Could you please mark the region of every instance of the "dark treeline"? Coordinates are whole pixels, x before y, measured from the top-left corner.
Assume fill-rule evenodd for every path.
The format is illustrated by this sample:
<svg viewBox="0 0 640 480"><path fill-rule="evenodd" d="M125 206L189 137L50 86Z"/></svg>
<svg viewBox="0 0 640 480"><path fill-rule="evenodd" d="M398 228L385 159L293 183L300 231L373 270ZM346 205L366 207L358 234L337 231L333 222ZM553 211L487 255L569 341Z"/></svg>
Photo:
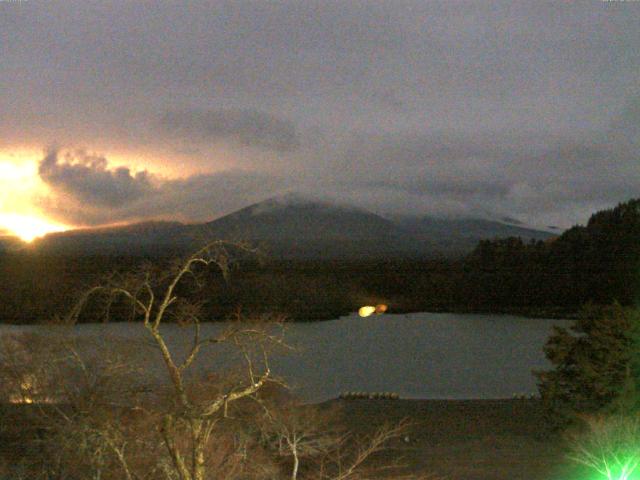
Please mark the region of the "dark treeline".
<svg viewBox="0 0 640 480"><path fill-rule="evenodd" d="M640 290L640 198L623 203L612 209L601 211L591 216L586 226L577 226L570 229L557 238L548 241L525 244L518 239L511 238L502 240L482 241L465 261L464 274L465 288L468 293L467 305L476 310L502 309L512 307L528 309L559 309L568 312L575 312L586 303L606 305L616 301L623 305L631 305L637 301Z"/></svg>
<svg viewBox="0 0 640 480"><path fill-rule="evenodd" d="M240 312L247 314L282 314L293 320L314 320L335 318L353 311L365 304L389 303L394 311L447 310L457 302L452 296L455 278L459 278L460 265L456 262L440 260L391 260L369 261L325 260L267 260L263 262L248 260L233 268L226 282L217 271L207 272L205 288L189 299L201 302L205 318L213 320L226 319ZM141 270L151 265L158 269L169 268L172 259L157 257L123 256L81 256L41 255L31 252L0 256L0 293L2 300L0 322L20 324L42 322L68 312L84 291L95 285L103 284L115 272L123 273ZM84 315L83 321L101 321L99 312L104 305L96 298L92 303L94 315ZM181 295L189 298L191 285L181 285ZM110 306L111 312L119 308L128 311L124 306L117 303Z"/></svg>
<svg viewBox="0 0 640 480"><path fill-rule="evenodd" d="M571 316L586 303L605 305L617 301L623 305L635 304L640 288L640 198L593 215L586 226L574 227L552 240L526 243L517 238L484 240L466 257L458 259L307 260L248 260L232 271L227 283L218 273L208 273L206 288L198 293L206 319L224 319L240 311L247 313L281 313L294 320L312 320L333 318L352 311L365 304L388 303L391 312L440 311L515 313L537 316ZM156 268L165 268L171 260L157 256L77 256L42 254L32 251L0 255L0 291L2 302L0 321L10 323L29 323L43 321L68 310L84 289L102 282L110 272L139 270L146 264L154 264ZM88 316L85 320L97 321L99 317Z"/></svg>

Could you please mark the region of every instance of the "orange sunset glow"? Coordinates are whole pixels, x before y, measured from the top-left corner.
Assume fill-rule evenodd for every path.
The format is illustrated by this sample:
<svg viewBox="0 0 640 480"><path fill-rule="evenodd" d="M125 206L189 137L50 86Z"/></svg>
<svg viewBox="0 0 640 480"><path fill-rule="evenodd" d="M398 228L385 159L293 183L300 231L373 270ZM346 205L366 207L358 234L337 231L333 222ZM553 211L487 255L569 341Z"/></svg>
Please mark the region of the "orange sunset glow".
<svg viewBox="0 0 640 480"><path fill-rule="evenodd" d="M18 237L24 241L29 242L48 233L62 231L71 228L52 219L48 219L37 207L35 199L46 192L46 188L39 179L37 173L37 159L41 153L26 151L0 152L0 230Z"/></svg>
<svg viewBox="0 0 640 480"><path fill-rule="evenodd" d="M4 149L0 149L0 234L15 236L26 242L30 242L49 233L64 231L75 228L77 225L71 225L50 217L39 206L39 202L51 193L50 188L41 179L38 174L38 165L45 153L44 149L19 146ZM128 152L109 151L109 157L108 162L109 168L132 167L134 172L146 170L146 165L153 165L153 159L143 152L133 155ZM154 173L157 179L175 173L169 168L162 168L162 174Z"/></svg>
<svg viewBox="0 0 640 480"><path fill-rule="evenodd" d="M207 220L219 213L215 208L220 202L211 202L211 208L204 207L203 213L185 214L179 211L179 206L157 215L153 210L154 204L147 204L133 214L123 213L121 200L131 195L141 198L142 193L157 192L164 187L163 194L173 202L179 201L177 197L170 199L180 182L216 175L230 159L224 153L216 154L216 165L214 169L203 169L197 164L189 165L179 161L170 162L168 155L141 148L137 151L119 148L48 147L34 147L23 145L0 147L0 234L18 237L26 242L30 242L49 233L84 227L123 225L143 219L192 219L194 215ZM109 190L110 200L105 204L102 199L97 200L77 185L54 184L64 177L66 181L73 182L83 175L86 182L89 176L95 183ZM55 151L54 172L44 177L39 169L43 161L51 152L51 148ZM88 219L75 217L70 213L93 208L99 215ZM218 188L210 188L211 193Z"/></svg>
<svg viewBox="0 0 640 480"><path fill-rule="evenodd" d="M5 213L0 213L0 225L9 232L26 242L30 242L37 238L45 235L49 233L63 231L69 229L69 227L49 221L45 219L34 216Z"/></svg>

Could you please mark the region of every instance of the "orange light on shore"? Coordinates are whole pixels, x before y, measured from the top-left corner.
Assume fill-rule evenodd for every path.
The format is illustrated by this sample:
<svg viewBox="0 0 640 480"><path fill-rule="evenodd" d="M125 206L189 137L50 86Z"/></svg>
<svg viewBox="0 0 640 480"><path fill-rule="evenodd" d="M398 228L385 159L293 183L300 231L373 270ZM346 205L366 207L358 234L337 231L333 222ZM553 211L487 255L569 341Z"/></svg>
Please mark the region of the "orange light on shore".
<svg viewBox="0 0 640 480"><path fill-rule="evenodd" d="M375 306L375 313L377 314L381 314L386 312L388 308L388 306L384 304L380 304Z"/></svg>
<svg viewBox="0 0 640 480"><path fill-rule="evenodd" d="M387 312L388 306L384 304L380 304L375 306L365 306L361 307L358 311L358 315L361 317L367 317L373 314L381 314Z"/></svg>
<svg viewBox="0 0 640 480"><path fill-rule="evenodd" d="M358 311L359 316L362 317L367 317L374 313L375 313L376 309L374 306L362 306Z"/></svg>

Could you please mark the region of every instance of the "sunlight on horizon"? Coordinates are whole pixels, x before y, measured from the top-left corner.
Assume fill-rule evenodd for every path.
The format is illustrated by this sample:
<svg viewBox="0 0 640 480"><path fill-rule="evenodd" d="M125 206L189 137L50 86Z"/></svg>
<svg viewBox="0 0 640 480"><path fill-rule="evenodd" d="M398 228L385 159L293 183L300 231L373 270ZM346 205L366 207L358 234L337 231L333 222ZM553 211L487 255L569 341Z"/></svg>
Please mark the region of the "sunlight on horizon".
<svg viewBox="0 0 640 480"><path fill-rule="evenodd" d="M9 213L0 213L0 228L4 228L10 233L15 235L25 242L30 242L37 238L45 235L49 233L64 231L69 229L70 227L60 224L53 223L41 218L33 216Z"/></svg>
<svg viewBox="0 0 640 480"><path fill-rule="evenodd" d="M33 203L33 198L45 190L37 175L37 162L30 152L18 152L13 153L3 152L0 162L0 230L7 234L16 236L25 242L29 242L48 233L68 230L70 227L46 218Z"/></svg>
<svg viewBox="0 0 640 480"><path fill-rule="evenodd" d="M30 242L49 233L64 231L77 228L77 226L61 223L49 217L42 207L42 200L56 195L41 179L38 172L39 163L45 153L39 148L17 146L8 148L0 148L0 235L14 235L26 242ZM132 176L141 171L148 171L153 179L158 180L169 178L181 178L178 173L164 168L149 172L146 157L126 152L110 152L108 156L108 165L111 170L122 167L131 169ZM106 222L103 226L126 225L131 221Z"/></svg>

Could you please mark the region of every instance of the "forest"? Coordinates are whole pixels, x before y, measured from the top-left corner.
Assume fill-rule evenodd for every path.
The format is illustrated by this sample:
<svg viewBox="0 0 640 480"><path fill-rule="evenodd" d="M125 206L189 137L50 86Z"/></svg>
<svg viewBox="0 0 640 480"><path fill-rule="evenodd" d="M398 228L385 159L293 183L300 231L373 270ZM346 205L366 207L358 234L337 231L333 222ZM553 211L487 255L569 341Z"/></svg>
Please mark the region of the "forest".
<svg viewBox="0 0 640 480"><path fill-rule="evenodd" d="M232 267L227 279L212 274L198 295L209 320L224 320L240 311L281 314L294 321L309 321L335 318L353 311L363 304L384 303L390 306L389 314L416 311L438 311L488 313L510 313L553 318L574 317L583 304L606 305L616 301L623 305L631 305L638 299L640 288L640 199L632 199L613 208L594 213L585 226L575 226L553 239L526 243L518 238L489 239L481 241L472 252L461 258L410 259L389 257L376 260L281 260L249 256ZM174 260L168 255L105 256L62 255L46 254L35 251L3 253L0 257L0 286L3 303L0 319L3 323L23 324L44 322L62 311L85 289L110 277L151 265L162 270ZM88 313L82 321L101 321Z"/></svg>

